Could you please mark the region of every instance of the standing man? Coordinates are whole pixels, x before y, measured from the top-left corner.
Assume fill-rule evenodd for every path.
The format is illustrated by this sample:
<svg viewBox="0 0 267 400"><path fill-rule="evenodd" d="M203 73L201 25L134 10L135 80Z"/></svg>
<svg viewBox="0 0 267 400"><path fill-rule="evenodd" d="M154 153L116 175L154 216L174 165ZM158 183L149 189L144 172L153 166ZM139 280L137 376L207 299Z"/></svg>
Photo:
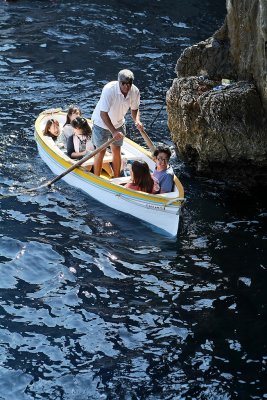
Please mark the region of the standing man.
<svg viewBox="0 0 267 400"><path fill-rule="evenodd" d="M126 133L125 120L125 116L128 110L131 109L131 114L136 127L139 131L143 129L143 125L140 120L139 106L140 104L140 96L139 89L133 84L134 76L130 70L125 69L118 72L118 81L112 81L105 85L102 91L101 96L93 112L92 117L93 122L92 137L93 143L97 148L107 141L113 136L116 140L111 145L113 159L112 163L113 165L114 177L120 177L121 159L121 147L123 143L123 138ZM94 174L99 176L102 168L103 159L106 151L105 149L95 156L94 167Z"/></svg>

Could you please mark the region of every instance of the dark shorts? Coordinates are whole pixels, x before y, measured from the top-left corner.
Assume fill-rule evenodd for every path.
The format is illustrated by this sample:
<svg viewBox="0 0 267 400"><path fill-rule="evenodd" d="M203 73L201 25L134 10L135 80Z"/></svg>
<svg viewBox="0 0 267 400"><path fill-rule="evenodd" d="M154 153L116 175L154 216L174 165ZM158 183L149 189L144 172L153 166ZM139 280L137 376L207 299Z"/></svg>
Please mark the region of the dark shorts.
<svg viewBox="0 0 267 400"><path fill-rule="evenodd" d="M99 147L110 139L112 138L111 132L108 130L100 127L96 125L93 125L92 132L92 141L95 147L97 148ZM113 144L119 147L121 147L123 143L123 139L121 139L113 142ZM120 127L116 129L122 132L125 136L126 134L126 128L125 124Z"/></svg>

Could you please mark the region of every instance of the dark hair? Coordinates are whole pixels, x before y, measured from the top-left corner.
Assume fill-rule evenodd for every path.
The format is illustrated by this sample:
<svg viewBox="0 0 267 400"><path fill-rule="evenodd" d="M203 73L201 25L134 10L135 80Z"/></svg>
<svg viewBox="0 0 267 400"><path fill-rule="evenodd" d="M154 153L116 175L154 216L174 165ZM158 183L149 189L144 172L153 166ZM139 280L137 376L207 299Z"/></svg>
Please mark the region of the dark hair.
<svg viewBox="0 0 267 400"><path fill-rule="evenodd" d="M167 146L159 145L161 146L157 146L157 147L154 151L153 156L156 157L157 157L159 153L165 153L168 157L169 160L171 156L171 151L169 147Z"/></svg>
<svg viewBox="0 0 267 400"><path fill-rule="evenodd" d="M57 137L53 135L50 131L50 129L53 123L54 124L58 127L59 130L59 122L57 120L53 119L49 119L48 121L47 119L46 125L44 129L43 134L45 136L51 137L54 141L58 138Z"/></svg>
<svg viewBox="0 0 267 400"><path fill-rule="evenodd" d="M92 130L88 123L86 119L82 117L76 117L71 123L71 125L73 128L77 128L82 130L84 136L91 137Z"/></svg>
<svg viewBox="0 0 267 400"><path fill-rule="evenodd" d="M145 161L141 160L139 161L134 161L132 164L133 180L133 184L140 187L141 190L148 193L152 193L153 188L154 184L154 181L151 175L148 164Z"/></svg>
<svg viewBox="0 0 267 400"><path fill-rule="evenodd" d="M78 106L74 105L73 105L71 106L70 106L67 113L66 120L65 124L62 126L65 126L67 124L71 124L71 122L70 118L72 114L77 114L78 112L81 116L82 113L81 110Z"/></svg>

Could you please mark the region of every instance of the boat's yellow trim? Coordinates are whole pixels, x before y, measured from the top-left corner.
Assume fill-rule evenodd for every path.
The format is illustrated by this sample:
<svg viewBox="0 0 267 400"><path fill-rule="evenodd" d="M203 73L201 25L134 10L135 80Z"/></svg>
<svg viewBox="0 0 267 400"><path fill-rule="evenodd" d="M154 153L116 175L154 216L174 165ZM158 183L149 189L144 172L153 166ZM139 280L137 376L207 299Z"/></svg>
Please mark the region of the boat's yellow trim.
<svg viewBox="0 0 267 400"><path fill-rule="evenodd" d="M122 194L124 195L128 195L135 198L162 204L162 205L166 205L170 199L159 195L152 195L148 193L137 191L113 184L106 179L99 177L88 171L85 171L79 168L75 169L72 172L97 185L108 190L112 190L118 195ZM43 119L49 114L53 115L56 114L66 115L67 114L59 110L49 110L49 112L44 112L39 115L35 123L36 137L40 145L44 148L46 152L62 166L67 169L73 164L67 161L61 156L51 149L45 141L43 137L42 131L40 129L40 124ZM148 152L139 145L127 138L126 139L131 145L135 147L141 152L148 155L152 158L150 153ZM175 183L179 191L179 198L182 199L184 195L184 190L179 180L175 175ZM172 206L177 206L181 205L181 200L172 202Z"/></svg>
<svg viewBox="0 0 267 400"><path fill-rule="evenodd" d="M150 158L153 159L151 152L149 152L149 151L145 149L141 146L130 139L126 137L125 136L124 141L125 141L129 143L132 147L134 147L140 152L144 154Z"/></svg>
<svg viewBox="0 0 267 400"><path fill-rule="evenodd" d="M177 188L179 193L179 197L182 198L184 198L184 189L179 179L178 179L176 175L174 175L174 183Z"/></svg>

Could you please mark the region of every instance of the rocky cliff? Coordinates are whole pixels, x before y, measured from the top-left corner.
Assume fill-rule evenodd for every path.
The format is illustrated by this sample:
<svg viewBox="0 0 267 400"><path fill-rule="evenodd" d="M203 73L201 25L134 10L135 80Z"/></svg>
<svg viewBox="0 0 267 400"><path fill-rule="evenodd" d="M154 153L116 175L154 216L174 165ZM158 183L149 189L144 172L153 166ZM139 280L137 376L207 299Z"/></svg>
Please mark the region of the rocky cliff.
<svg viewBox="0 0 267 400"><path fill-rule="evenodd" d="M176 67L177 76L167 94L167 102L168 122L170 130L180 156L190 164L198 173L237 181L251 187L267 184L267 28L267 0L227 0L227 15L223 27L205 41L186 49L178 60Z"/></svg>

